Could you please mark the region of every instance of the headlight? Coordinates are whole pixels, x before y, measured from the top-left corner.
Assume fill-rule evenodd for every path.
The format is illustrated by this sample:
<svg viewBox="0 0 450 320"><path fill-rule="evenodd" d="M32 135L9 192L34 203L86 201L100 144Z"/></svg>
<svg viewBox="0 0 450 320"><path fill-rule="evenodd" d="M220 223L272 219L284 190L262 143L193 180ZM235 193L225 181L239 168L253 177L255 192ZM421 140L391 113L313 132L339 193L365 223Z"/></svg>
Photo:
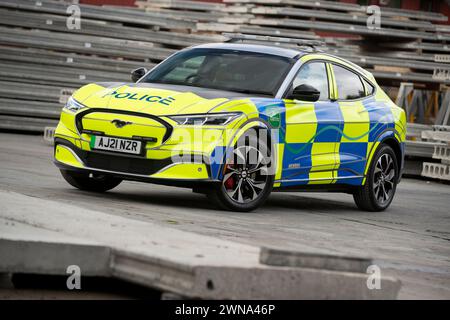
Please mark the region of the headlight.
<svg viewBox="0 0 450 320"><path fill-rule="evenodd" d="M180 125L226 125L240 116L241 116L241 113L219 113L215 114L209 114L195 115L173 116L169 116L169 118L175 121Z"/></svg>
<svg viewBox="0 0 450 320"><path fill-rule="evenodd" d="M72 97L70 97L67 102L65 106L64 107L65 110L75 113L76 112L83 108L85 108L85 106L78 102Z"/></svg>

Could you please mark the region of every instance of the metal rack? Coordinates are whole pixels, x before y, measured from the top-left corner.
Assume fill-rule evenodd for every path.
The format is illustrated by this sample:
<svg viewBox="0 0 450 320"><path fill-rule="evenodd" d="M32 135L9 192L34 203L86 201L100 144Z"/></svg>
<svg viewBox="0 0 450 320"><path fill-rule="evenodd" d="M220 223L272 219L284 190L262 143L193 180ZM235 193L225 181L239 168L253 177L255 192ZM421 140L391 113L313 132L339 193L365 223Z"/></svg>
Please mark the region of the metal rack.
<svg viewBox="0 0 450 320"><path fill-rule="evenodd" d="M325 42L317 40L302 39L296 38L289 38L270 36L266 36L250 34L234 33L223 33L221 34L229 39L225 41L233 43L240 41L260 41L274 43L274 44L285 43L294 44L301 47L308 47L317 52L317 47L322 47L326 46Z"/></svg>

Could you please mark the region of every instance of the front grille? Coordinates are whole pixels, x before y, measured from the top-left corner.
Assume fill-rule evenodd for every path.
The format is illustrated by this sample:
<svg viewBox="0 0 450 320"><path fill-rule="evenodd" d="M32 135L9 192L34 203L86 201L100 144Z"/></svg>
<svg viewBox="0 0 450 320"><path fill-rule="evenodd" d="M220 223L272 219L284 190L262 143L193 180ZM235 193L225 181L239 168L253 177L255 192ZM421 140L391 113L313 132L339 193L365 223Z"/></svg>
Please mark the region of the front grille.
<svg viewBox="0 0 450 320"><path fill-rule="evenodd" d="M78 132L84 132L89 131L99 135L106 135L127 138L134 138L131 136L123 136L121 130L116 127L113 123L114 120L105 122L105 118L111 119L111 115L117 116L120 121L120 115L127 115L133 121L130 125L134 126L134 135L136 140L148 141L148 138L153 139L160 144L164 143L169 138L172 133L173 129L171 125L162 119L156 116L127 110L115 110L100 108L91 108L76 114L75 121ZM83 126L84 120L88 120L87 128ZM107 117L103 117L102 114L111 114ZM98 122L103 125L98 126Z"/></svg>
<svg viewBox="0 0 450 320"><path fill-rule="evenodd" d="M86 152L82 159L87 166L91 168L111 171L128 173L146 175L150 175L155 173L166 166L172 163L171 159L154 160L148 159L141 159L123 156L117 156L95 152Z"/></svg>

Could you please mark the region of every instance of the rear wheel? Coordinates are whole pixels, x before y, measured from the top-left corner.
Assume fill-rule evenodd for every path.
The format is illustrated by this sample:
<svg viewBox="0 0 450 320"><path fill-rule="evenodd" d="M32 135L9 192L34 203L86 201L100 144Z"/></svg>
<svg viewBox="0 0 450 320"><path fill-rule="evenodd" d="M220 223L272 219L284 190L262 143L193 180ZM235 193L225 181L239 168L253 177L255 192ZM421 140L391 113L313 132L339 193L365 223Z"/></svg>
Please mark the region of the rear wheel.
<svg viewBox="0 0 450 320"><path fill-rule="evenodd" d="M396 156L393 150L390 146L382 144L378 149L375 154L367 176L365 185L359 188L353 195L356 204L360 209L368 211L381 211L386 209L392 201L395 194L399 171Z"/></svg>
<svg viewBox="0 0 450 320"><path fill-rule="evenodd" d="M224 165L223 174L223 178L220 185L214 190L208 193L208 197L217 205L223 209L235 211L250 211L255 209L264 203L272 190L274 181L274 175L270 174L271 166L271 156L270 151L265 143L257 139L257 136L247 136L247 143L238 143L233 150L232 155L228 159Z"/></svg>
<svg viewBox="0 0 450 320"><path fill-rule="evenodd" d="M112 189L119 185L122 181L122 180L111 176L99 174L91 174L87 173L61 169L61 173L65 180L71 185L81 190L91 191L98 192L104 192Z"/></svg>

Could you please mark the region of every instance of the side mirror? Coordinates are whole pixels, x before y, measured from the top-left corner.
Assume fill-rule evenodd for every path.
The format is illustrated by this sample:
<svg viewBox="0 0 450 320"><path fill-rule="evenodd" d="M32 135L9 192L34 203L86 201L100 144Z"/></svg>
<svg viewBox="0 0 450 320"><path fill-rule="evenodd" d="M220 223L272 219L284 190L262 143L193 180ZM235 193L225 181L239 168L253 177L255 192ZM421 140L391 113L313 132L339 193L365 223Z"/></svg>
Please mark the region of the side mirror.
<svg viewBox="0 0 450 320"><path fill-rule="evenodd" d="M319 91L315 88L312 86L305 84L303 84L293 89L293 91L291 95L291 98L304 101L314 102L318 100L319 100L320 95L320 91Z"/></svg>
<svg viewBox="0 0 450 320"><path fill-rule="evenodd" d="M131 72L131 78L133 82L136 82L147 73L147 69L143 67L141 67L136 69Z"/></svg>

